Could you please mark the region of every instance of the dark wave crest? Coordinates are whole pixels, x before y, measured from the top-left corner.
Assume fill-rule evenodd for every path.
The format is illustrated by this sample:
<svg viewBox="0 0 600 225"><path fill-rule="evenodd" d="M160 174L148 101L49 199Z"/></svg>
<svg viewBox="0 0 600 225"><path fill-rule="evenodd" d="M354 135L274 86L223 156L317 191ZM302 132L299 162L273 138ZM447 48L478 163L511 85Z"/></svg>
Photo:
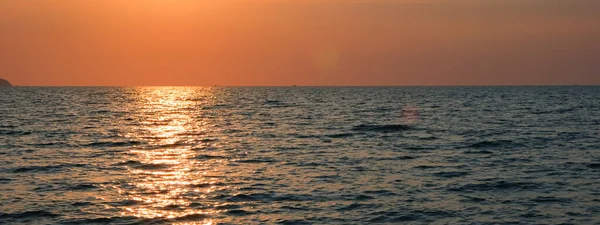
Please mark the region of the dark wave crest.
<svg viewBox="0 0 600 225"><path fill-rule="evenodd" d="M453 187L448 190L462 192L485 191L489 191L512 190L531 190L536 189L541 187L541 184L536 183L522 182L497 181L492 182L478 183L472 184L468 184L458 187Z"/></svg>
<svg viewBox="0 0 600 225"><path fill-rule="evenodd" d="M362 125L355 126L351 129L354 131L373 132L380 132L384 133L395 132L405 131L411 129L411 126L399 124L383 125L366 125L362 124Z"/></svg>
<svg viewBox="0 0 600 225"><path fill-rule="evenodd" d="M139 161L133 160L129 160L127 161L121 162L114 165L121 166L127 166L131 168L146 170L155 170L166 169L172 166L165 164L159 164L143 163Z"/></svg>
<svg viewBox="0 0 600 225"><path fill-rule="evenodd" d="M15 219L30 218L51 217L58 217L61 215L42 210L37 210L35 211L29 211L17 213L4 213L0 212L0 219Z"/></svg>
<svg viewBox="0 0 600 225"><path fill-rule="evenodd" d="M85 144L82 146L89 147L123 147L134 146L138 145L143 144L142 142L134 141L128 141L124 142L94 142L86 144Z"/></svg>
<svg viewBox="0 0 600 225"><path fill-rule="evenodd" d="M522 147L523 145L510 140L498 140L492 141L484 140L486 141L482 141L470 144L463 147L466 148L478 149L487 148L507 148Z"/></svg>
<svg viewBox="0 0 600 225"><path fill-rule="evenodd" d="M83 164L61 164L57 165L39 166L31 166L19 167L13 170L14 173L18 173L37 172L51 172L60 170L65 169L67 169L75 167L84 167L87 165Z"/></svg>

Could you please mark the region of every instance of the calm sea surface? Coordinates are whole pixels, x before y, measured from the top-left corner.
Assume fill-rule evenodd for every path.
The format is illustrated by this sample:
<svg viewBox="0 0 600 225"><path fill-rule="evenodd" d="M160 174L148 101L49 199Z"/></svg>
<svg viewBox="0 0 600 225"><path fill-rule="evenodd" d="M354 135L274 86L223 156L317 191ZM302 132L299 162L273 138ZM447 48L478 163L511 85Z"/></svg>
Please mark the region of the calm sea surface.
<svg viewBox="0 0 600 225"><path fill-rule="evenodd" d="M600 87L567 87L443 87L335 88L301 87L266 88L186 87L106 88L0 88L0 224L388 224L600 224Z"/></svg>

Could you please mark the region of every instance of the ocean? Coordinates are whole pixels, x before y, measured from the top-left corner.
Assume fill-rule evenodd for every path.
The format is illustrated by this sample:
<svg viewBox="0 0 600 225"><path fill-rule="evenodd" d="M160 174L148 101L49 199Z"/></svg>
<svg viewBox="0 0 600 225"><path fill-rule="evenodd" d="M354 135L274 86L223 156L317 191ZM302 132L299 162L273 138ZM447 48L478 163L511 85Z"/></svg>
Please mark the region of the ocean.
<svg viewBox="0 0 600 225"><path fill-rule="evenodd" d="M0 224L426 224L600 224L600 86L543 87L20 87L0 89Z"/></svg>

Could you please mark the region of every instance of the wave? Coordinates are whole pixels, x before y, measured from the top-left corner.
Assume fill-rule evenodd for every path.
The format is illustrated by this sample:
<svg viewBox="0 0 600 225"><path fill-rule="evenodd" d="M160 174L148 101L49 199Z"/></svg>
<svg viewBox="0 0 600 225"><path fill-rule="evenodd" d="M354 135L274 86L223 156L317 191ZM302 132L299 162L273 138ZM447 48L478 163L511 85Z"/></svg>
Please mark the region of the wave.
<svg viewBox="0 0 600 225"><path fill-rule="evenodd" d="M302 194L286 194L284 195L272 197L273 202L274 201L283 202L291 202L310 201L314 199L314 197L310 195Z"/></svg>
<svg viewBox="0 0 600 225"><path fill-rule="evenodd" d="M246 160L237 160L233 162L242 163L273 163L278 161L271 159L248 159Z"/></svg>
<svg viewBox="0 0 600 225"><path fill-rule="evenodd" d="M391 191L387 190L369 190L362 192L365 194L373 194L381 196L396 196L397 194Z"/></svg>
<svg viewBox="0 0 600 225"><path fill-rule="evenodd" d="M94 205L94 203L85 201L77 201L79 202L74 202L70 204L71 206L80 207L90 206Z"/></svg>
<svg viewBox="0 0 600 225"><path fill-rule="evenodd" d="M204 183L200 183L192 184L188 185L191 187L198 188L205 188L217 186L226 186L226 184L221 182L216 182L214 183L208 182Z"/></svg>
<svg viewBox="0 0 600 225"><path fill-rule="evenodd" d="M486 150L483 150L479 151L465 151L464 154L493 154L494 152Z"/></svg>
<svg viewBox="0 0 600 225"><path fill-rule="evenodd" d="M147 163L143 163L139 161L133 160L127 160L129 161L120 162L113 165L120 166L127 166L131 168L139 169L144 170L157 170L166 169L171 167L171 165L165 164L157 164Z"/></svg>
<svg viewBox="0 0 600 225"><path fill-rule="evenodd" d="M469 172L456 171L453 171L449 172L442 172L434 173L433 175L438 177L449 178L461 177L469 174Z"/></svg>
<svg viewBox="0 0 600 225"><path fill-rule="evenodd" d="M398 156L396 157L383 157L379 158L377 157L373 157L365 158L368 160L384 161L388 161L405 160L410 160L418 158L414 156Z"/></svg>
<svg viewBox="0 0 600 225"><path fill-rule="evenodd" d="M22 136L31 135L32 133L33 132L25 131L21 131L5 130L0 130L0 135L18 136Z"/></svg>
<svg viewBox="0 0 600 225"><path fill-rule="evenodd" d="M37 166L32 166L18 167L11 172L16 173L39 172L51 172L67 168L78 167L84 167L87 165L83 164L62 164L60 165Z"/></svg>
<svg viewBox="0 0 600 225"><path fill-rule="evenodd" d="M484 191L488 191L511 190L530 190L540 188L541 184L532 183L526 182L520 182L498 181L491 182L472 184L468 184L458 187L452 187L448 189L451 191L465 192Z"/></svg>
<svg viewBox="0 0 600 225"><path fill-rule="evenodd" d="M189 131L188 132L184 132L176 134L176 136L181 136L185 137L194 136L203 136L207 134L206 132L198 131L200 132ZM208 138L207 140L209 140ZM214 140L216 140L215 138Z"/></svg>
<svg viewBox="0 0 600 225"><path fill-rule="evenodd" d="M377 208L381 207L381 205L375 204L366 204L356 203L352 203L352 204L344 206L335 210L340 211L349 211L359 209L370 209Z"/></svg>
<svg viewBox="0 0 600 225"><path fill-rule="evenodd" d="M249 194L251 195L243 194L237 194L226 198L228 202L243 202L256 201L265 200L269 198L270 198L270 196L265 194Z"/></svg>
<svg viewBox="0 0 600 225"><path fill-rule="evenodd" d="M472 148L476 149L485 148L508 148L521 147L524 145L517 143L516 143L510 140L500 140L490 141L484 140L486 141L482 141L470 144L463 147L461 148ZM486 154L490 154L488 153L483 153Z"/></svg>
<svg viewBox="0 0 600 225"><path fill-rule="evenodd" d="M578 107L560 108L559 108L551 110L541 110L530 112L533 114L539 115L544 114L555 114L553 113L561 114L565 114L583 108L582 106L576 106Z"/></svg>
<svg viewBox="0 0 600 225"><path fill-rule="evenodd" d="M408 215L392 216L378 216L374 218L368 220L369 223L398 223L414 221L419 220L421 217L417 215L409 214Z"/></svg>
<svg viewBox="0 0 600 225"><path fill-rule="evenodd" d="M27 144L30 146L41 147L41 148L53 146L63 145L67 145L67 143L65 142L48 142L46 143L37 143Z"/></svg>
<svg viewBox="0 0 600 225"><path fill-rule="evenodd" d="M292 104L277 100L268 100L263 103L264 106L279 107L287 107L292 106L290 105Z"/></svg>
<svg viewBox="0 0 600 225"><path fill-rule="evenodd" d="M309 225L313 224L305 220L279 220L281 221L277 221L277 224L288 225Z"/></svg>
<svg viewBox="0 0 600 225"><path fill-rule="evenodd" d="M191 145L192 144L181 141L176 142L171 144L169 144L154 145L148 146L142 148L146 150L165 149L176 148L180 147L191 146Z"/></svg>
<svg viewBox="0 0 600 225"><path fill-rule="evenodd" d="M263 103L267 104L281 104L281 101L275 100L268 100Z"/></svg>
<svg viewBox="0 0 600 225"><path fill-rule="evenodd" d="M255 213L244 210L238 209L232 209L234 210L230 210L226 211L226 214L234 216L245 216L250 215Z"/></svg>
<svg viewBox="0 0 600 225"><path fill-rule="evenodd" d="M395 211L380 211L367 214L370 216L376 216L370 218L368 217L364 219L370 223L398 223L403 224L407 222L420 220L421 221L433 221L434 219L443 218L456 217L458 216L455 212L443 210L429 209L417 209L413 210L409 210L401 212Z"/></svg>
<svg viewBox="0 0 600 225"><path fill-rule="evenodd" d="M370 200L375 199L375 198L369 195L359 194L355 195L343 195L339 196L344 200L353 201L366 201Z"/></svg>
<svg viewBox="0 0 600 225"><path fill-rule="evenodd" d="M227 202L297 202L312 201L316 198L314 196L306 194L292 194L276 195L265 193L253 193L251 194L236 194L232 196L228 196L222 195L217 197L220 198L226 199Z"/></svg>
<svg viewBox="0 0 600 225"><path fill-rule="evenodd" d="M190 214L178 217L172 218L160 219L156 219L155 218L153 222L145 222L148 224L165 224L177 222L181 222L198 221L203 220L209 218L209 216L205 214L197 213L193 213L195 214Z"/></svg>
<svg viewBox="0 0 600 225"><path fill-rule="evenodd" d="M134 200L128 199L130 200L126 200L115 202L110 203L111 206L132 206L142 204L144 203L142 201Z"/></svg>
<svg viewBox="0 0 600 225"><path fill-rule="evenodd" d="M595 169L600 169L600 163L591 163L587 165L588 168Z"/></svg>
<svg viewBox="0 0 600 225"><path fill-rule="evenodd" d="M535 198L531 200L531 201L539 203L567 203L572 202L572 200L568 198L564 198L550 197L552 196L547 197L541 196L539 196Z"/></svg>
<svg viewBox="0 0 600 225"><path fill-rule="evenodd" d="M85 147L121 147L134 146L142 144L144 144L143 142L135 141L128 141L124 142L94 142L82 145Z"/></svg>
<svg viewBox="0 0 600 225"><path fill-rule="evenodd" d="M77 184L79 185L75 185L70 188L70 190L87 190L99 188L96 185L92 184Z"/></svg>
<svg viewBox="0 0 600 225"><path fill-rule="evenodd" d="M0 212L0 219L15 219L30 218L49 217L54 218L52 217L57 217L61 216L59 214L55 214L47 211L41 210L36 210L34 211L29 211L18 213L4 213Z"/></svg>
<svg viewBox="0 0 600 225"><path fill-rule="evenodd" d="M486 201L486 200L487 199L483 198L468 196L462 196L466 198L459 201L462 202L467 202L474 203L478 203Z"/></svg>
<svg viewBox="0 0 600 225"><path fill-rule="evenodd" d="M83 225L92 224L125 224L123 223L130 224L138 218L132 217L99 217L101 218L96 218L80 219L63 222L61 223L68 224L79 224ZM137 223L132 223L135 224Z"/></svg>
<svg viewBox="0 0 600 225"><path fill-rule="evenodd" d="M193 158L198 159L203 159L207 160L214 159L229 159L229 157L225 156L215 155L201 154L196 156Z"/></svg>
<svg viewBox="0 0 600 225"><path fill-rule="evenodd" d="M302 206L297 205L295 206L283 205L285 206L281 206L280 209L283 209L287 211L306 211L310 210L310 208Z"/></svg>
<svg viewBox="0 0 600 225"><path fill-rule="evenodd" d="M405 149L410 150L431 150L435 149L435 147L421 146L408 146L410 147L405 147Z"/></svg>
<svg viewBox="0 0 600 225"><path fill-rule="evenodd" d="M141 149L148 150L162 149L166 149L184 147L189 147L193 150L196 150L205 149L208 147L210 147L207 143L218 141L217 139L211 139L205 138L207 139L194 140L178 141L174 143L169 144L149 145L150 146L141 147Z"/></svg>
<svg viewBox="0 0 600 225"><path fill-rule="evenodd" d="M386 133L393 132L405 131L411 129L411 126L399 124L381 125L366 125L362 124L362 125L355 126L351 129L354 131L378 132Z"/></svg>
<svg viewBox="0 0 600 225"><path fill-rule="evenodd" d="M442 166L425 165L424 165L418 165L420 166L415 166L412 168L419 169L429 169L442 168Z"/></svg>
<svg viewBox="0 0 600 225"><path fill-rule="evenodd" d="M332 138L342 138L351 137L355 135L351 133L340 133L338 134L334 134L324 135L325 137Z"/></svg>

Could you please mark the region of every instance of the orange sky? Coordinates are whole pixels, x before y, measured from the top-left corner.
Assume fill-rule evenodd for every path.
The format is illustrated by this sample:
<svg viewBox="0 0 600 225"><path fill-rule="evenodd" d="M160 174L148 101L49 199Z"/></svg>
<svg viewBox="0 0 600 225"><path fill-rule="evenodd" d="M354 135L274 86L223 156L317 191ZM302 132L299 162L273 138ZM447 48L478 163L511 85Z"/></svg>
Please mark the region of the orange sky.
<svg viewBox="0 0 600 225"><path fill-rule="evenodd" d="M65 86L160 85L242 86L315 85L511 85L600 84L600 1L592 0L201 0L1 0L0 5L0 76L17 85Z"/></svg>

